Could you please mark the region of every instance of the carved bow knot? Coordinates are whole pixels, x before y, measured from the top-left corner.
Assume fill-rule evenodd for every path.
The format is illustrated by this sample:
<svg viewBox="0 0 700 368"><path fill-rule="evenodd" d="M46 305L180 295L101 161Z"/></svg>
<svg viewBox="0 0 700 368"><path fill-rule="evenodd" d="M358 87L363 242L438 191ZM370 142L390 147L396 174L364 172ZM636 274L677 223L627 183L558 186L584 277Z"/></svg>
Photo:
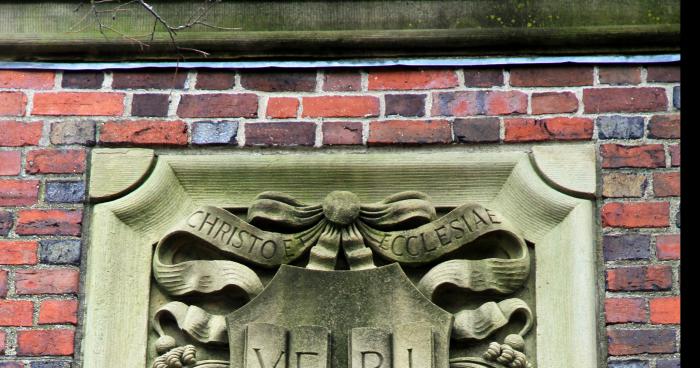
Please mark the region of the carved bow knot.
<svg viewBox="0 0 700 368"><path fill-rule="evenodd" d="M249 209L248 222L263 229L278 231L282 229L303 234L299 236L305 244L315 244L311 249L307 268L313 269L334 270L341 247L351 270L374 268L372 249L365 245L373 236L373 232L384 230L399 230L422 225L428 223L436 218L436 213L427 195L419 192L403 192L390 196L379 202L368 204L361 204L360 199L353 193L345 191L333 191L327 195L320 205L306 206L286 194L274 192L264 192L259 195Z"/></svg>

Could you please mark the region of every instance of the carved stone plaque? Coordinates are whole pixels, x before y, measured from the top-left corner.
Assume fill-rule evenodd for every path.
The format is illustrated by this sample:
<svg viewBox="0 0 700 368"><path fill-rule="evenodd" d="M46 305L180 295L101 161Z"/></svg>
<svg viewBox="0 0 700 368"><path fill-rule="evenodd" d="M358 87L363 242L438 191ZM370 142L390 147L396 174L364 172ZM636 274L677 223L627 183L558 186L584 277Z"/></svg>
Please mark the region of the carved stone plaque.
<svg viewBox="0 0 700 368"><path fill-rule="evenodd" d="M573 164L571 170L587 173L573 185L551 168L552 156L536 149L531 161L527 153L505 152L493 157L450 151L392 154L334 154L227 156L160 156L149 178L113 189L121 194L126 186L139 188L124 197L94 206L90 251L103 250L89 266L88 306L102 303L103 308L87 314L86 334L102 341L118 341L113 349L86 342L85 366L116 367L105 360L123 345L144 351L134 367L173 368L347 368L515 368L560 366L578 358L577 367L595 368L595 288L593 259L591 186L586 160ZM108 267L103 276L124 287L114 293L124 295L125 306L115 306L98 286L107 284L99 276L101 267ZM137 252L122 254L104 246L130 243L147 245ZM94 322L117 323L119 313L123 322L117 333L95 330ZM105 198L113 198L108 185L93 180L90 188ZM572 156L588 158L589 147L573 145ZM127 331L141 320L144 330ZM144 345L118 339L131 336ZM120 167L109 158L109 168ZM100 156L93 156L93 164L99 164Z"/></svg>

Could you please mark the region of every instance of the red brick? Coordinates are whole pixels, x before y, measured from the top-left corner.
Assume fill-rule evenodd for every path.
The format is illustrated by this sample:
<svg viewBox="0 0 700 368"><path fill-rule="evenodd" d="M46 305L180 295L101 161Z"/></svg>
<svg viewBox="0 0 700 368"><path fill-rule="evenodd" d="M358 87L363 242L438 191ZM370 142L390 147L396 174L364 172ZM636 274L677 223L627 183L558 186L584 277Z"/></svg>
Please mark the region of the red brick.
<svg viewBox="0 0 700 368"><path fill-rule="evenodd" d="M316 97L303 97L302 102L303 108L302 117L371 117L379 115L379 98L372 96L320 96Z"/></svg>
<svg viewBox="0 0 700 368"><path fill-rule="evenodd" d="M64 71L62 76L61 85L62 88L91 89L100 89L104 80L104 73L101 71Z"/></svg>
<svg viewBox="0 0 700 368"><path fill-rule="evenodd" d="M0 241L0 264L7 265L33 265L37 263L37 252L38 244L34 241Z"/></svg>
<svg viewBox="0 0 700 368"><path fill-rule="evenodd" d="M15 147L33 145L38 145L40 139L42 135L43 122L28 122L6 121L0 121L0 142L0 146Z"/></svg>
<svg viewBox="0 0 700 368"><path fill-rule="evenodd" d="M500 69L464 69L463 73L464 77L465 87L484 87L499 86L503 85L504 81L503 71Z"/></svg>
<svg viewBox="0 0 700 368"><path fill-rule="evenodd" d="M25 94L21 92L11 92L0 92L0 115L15 116L23 116L25 113L25 107L27 102L27 98Z"/></svg>
<svg viewBox="0 0 700 368"><path fill-rule="evenodd" d="M20 174L21 164L21 153L18 151L0 151L0 175L5 175L14 176Z"/></svg>
<svg viewBox="0 0 700 368"><path fill-rule="evenodd" d="M202 90L224 90L233 88L235 84L235 71L207 71L201 70L197 72L197 80L195 88Z"/></svg>
<svg viewBox="0 0 700 368"><path fill-rule="evenodd" d="M505 119L505 142L524 142L535 141L558 140L588 140L592 138L593 130L593 120L588 118L579 118L557 117L558 118L538 119Z"/></svg>
<svg viewBox="0 0 700 368"><path fill-rule="evenodd" d="M170 70L122 71L114 71L112 86L115 89L180 89L184 87L184 83L187 76L187 70L182 70L172 69Z"/></svg>
<svg viewBox="0 0 700 368"><path fill-rule="evenodd" d="M601 84L624 85L639 84L641 81L641 68L636 66L601 66L599 69L599 80Z"/></svg>
<svg viewBox="0 0 700 368"><path fill-rule="evenodd" d="M601 210L601 214L603 226L608 227L639 228L652 227L665 227L669 226L669 202L614 202L612 203L606 203Z"/></svg>
<svg viewBox="0 0 700 368"><path fill-rule="evenodd" d="M650 138L667 139L680 139L681 131L680 123L681 124L680 114L673 114L671 115L655 115L650 120L648 128L648 135Z"/></svg>
<svg viewBox="0 0 700 368"><path fill-rule="evenodd" d="M661 88L598 88L594 89L584 89L583 93L584 113L623 112L636 112L665 111L668 105L668 101L665 89Z"/></svg>
<svg viewBox="0 0 700 368"><path fill-rule="evenodd" d="M665 154L663 145L659 144L653 144L637 146L627 146L615 144L604 144L600 146L600 154L602 157L602 168L656 168L665 167Z"/></svg>
<svg viewBox="0 0 700 368"><path fill-rule="evenodd" d="M16 270L16 294L21 295L50 294L66 294L70 293L74 294L78 292L79 273L77 269L31 269L27 270Z"/></svg>
<svg viewBox="0 0 700 368"><path fill-rule="evenodd" d="M651 66L647 67L647 82L680 82L680 72L681 74L680 66L676 65L661 65L657 66Z"/></svg>
<svg viewBox="0 0 700 368"><path fill-rule="evenodd" d="M32 326L33 322L33 304L31 301L17 300L0 300L0 326Z"/></svg>
<svg viewBox="0 0 700 368"><path fill-rule="evenodd" d="M669 148L669 153L671 157L671 166L676 167L681 165L681 153L680 144L676 144L674 145L670 145Z"/></svg>
<svg viewBox="0 0 700 368"><path fill-rule="evenodd" d="M76 236L80 235L82 218L82 210L63 210L55 209L51 210L35 209L30 210L23 210L19 211L15 230L17 234L24 235L69 235Z"/></svg>
<svg viewBox="0 0 700 368"><path fill-rule="evenodd" d="M426 144L441 143L446 144L452 142L452 135L450 123L445 120L412 121L400 120L391 120L389 121L374 121L370 123L368 144Z"/></svg>
<svg viewBox="0 0 700 368"><path fill-rule="evenodd" d="M676 342L676 333L675 329L614 329L608 328L608 353L613 356L652 353L673 353L677 351Z"/></svg>
<svg viewBox="0 0 700 368"><path fill-rule="evenodd" d="M25 172L31 174L81 173L85 171L86 159L86 151L82 149L66 150L44 149L40 150L33 150L27 153Z"/></svg>
<svg viewBox="0 0 700 368"><path fill-rule="evenodd" d="M6 344L6 335L4 331L0 331L0 355L5 354ZM17 368L22 368L22 364L20 363ZM9 368L13 368L11 367L6 367Z"/></svg>
<svg viewBox="0 0 700 368"><path fill-rule="evenodd" d="M249 123L245 125L245 133L246 145L261 146L313 146L315 142L316 130L316 124L311 122L265 122L263 123Z"/></svg>
<svg viewBox="0 0 700 368"><path fill-rule="evenodd" d="M675 296L673 297L665 297L655 298L650 300L650 320L652 324L680 324L680 296Z"/></svg>
<svg viewBox="0 0 700 368"><path fill-rule="evenodd" d="M472 91L444 92L434 93L432 112L433 116L451 116L496 115L523 114L527 113L527 102L528 98L526 94L520 91L492 91Z"/></svg>
<svg viewBox="0 0 700 368"><path fill-rule="evenodd" d="M12 213L8 211L2 210L0 210L0 236L7 236L14 223L14 217Z"/></svg>
<svg viewBox="0 0 700 368"><path fill-rule="evenodd" d="M78 304L77 300L46 300L41 302L39 310L39 317L38 324L61 324L68 323L73 325L77 324L77 312Z"/></svg>
<svg viewBox="0 0 700 368"><path fill-rule="evenodd" d="M74 351L74 330L70 329L58 329L54 330L26 330L17 332L17 356L44 356L48 355L67 356L72 355Z"/></svg>
<svg viewBox="0 0 700 368"><path fill-rule="evenodd" d="M0 206L19 206L32 205L36 203L38 199L39 181L37 180L0 180Z"/></svg>
<svg viewBox="0 0 700 368"><path fill-rule="evenodd" d="M658 259L663 260L675 260L680 259L680 254L681 240L679 234L673 234L669 235L658 235L655 237L656 241L656 252Z"/></svg>
<svg viewBox="0 0 700 368"><path fill-rule="evenodd" d="M117 121L107 122L102 125L100 129L100 142L110 144L156 145L169 145L178 146L187 145L188 141L187 124L182 121L164 121L142 120L134 121Z"/></svg>
<svg viewBox="0 0 700 368"><path fill-rule="evenodd" d="M186 118L211 117L240 117L253 118L257 117L258 103L258 95L247 93L241 94L212 94L190 95L182 95L177 112L178 116Z"/></svg>
<svg viewBox="0 0 700 368"><path fill-rule="evenodd" d="M53 93L38 93L34 95L34 101L32 115L49 115L62 116L66 115L89 116L118 116L123 114L124 110L124 94L113 92L57 92Z"/></svg>
<svg viewBox="0 0 700 368"><path fill-rule="evenodd" d="M297 116L297 112L299 105L299 101L297 98L289 97L270 97L268 100L266 117L271 118L294 118Z"/></svg>
<svg viewBox="0 0 700 368"><path fill-rule="evenodd" d="M323 91L359 91L361 88L361 76L359 72L352 71L348 72L327 71L324 76Z"/></svg>
<svg viewBox="0 0 700 368"><path fill-rule="evenodd" d="M575 94L571 92L545 92L543 93L533 93L531 102L532 106L532 114L545 114L562 113L577 112L579 104Z"/></svg>
<svg viewBox="0 0 700 368"><path fill-rule="evenodd" d="M658 197L680 196L681 192L680 184L680 172L662 172L660 173L654 173L653 177L654 195Z"/></svg>
<svg viewBox="0 0 700 368"><path fill-rule="evenodd" d="M671 289L673 280L671 266L665 265L654 265L650 266L632 266L610 269L606 271L607 290L612 291L650 291L667 290Z"/></svg>
<svg viewBox="0 0 700 368"><path fill-rule="evenodd" d="M647 304L645 299L641 298L607 298L605 301L605 315L607 324L622 323L645 323L647 320Z"/></svg>
<svg viewBox="0 0 700 368"><path fill-rule="evenodd" d="M584 66L560 67L522 67L510 69L510 84L513 86L525 86L529 87L538 86L546 87L555 86L584 86L593 84L593 68Z"/></svg>
<svg viewBox="0 0 700 368"><path fill-rule="evenodd" d="M0 298L5 298L7 294L8 288L8 271L4 270L0 270Z"/></svg>
<svg viewBox="0 0 700 368"><path fill-rule="evenodd" d="M459 83L456 73L452 70L393 70L373 70L369 72L368 81L368 90L415 90L440 89L457 87Z"/></svg>
<svg viewBox="0 0 700 368"><path fill-rule="evenodd" d="M55 73L51 71L24 71L0 70L0 88L12 88L35 89L50 89L54 87Z"/></svg>
<svg viewBox="0 0 700 368"><path fill-rule="evenodd" d="M361 122L323 122L322 128L323 132L323 145L355 145L362 144L362 136L363 126Z"/></svg>

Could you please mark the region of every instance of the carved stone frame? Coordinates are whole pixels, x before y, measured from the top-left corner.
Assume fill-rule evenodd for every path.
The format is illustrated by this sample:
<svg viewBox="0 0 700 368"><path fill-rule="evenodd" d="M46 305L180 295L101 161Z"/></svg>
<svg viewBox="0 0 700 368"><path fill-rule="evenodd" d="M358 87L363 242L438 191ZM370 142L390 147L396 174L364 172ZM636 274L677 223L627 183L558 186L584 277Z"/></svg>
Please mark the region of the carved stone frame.
<svg viewBox="0 0 700 368"><path fill-rule="evenodd" d="M145 367L147 362L152 246L172 225L202 204L230 208L245 208L259 192L270 190L285 192L302 201L316 203L333 190L350 190L369 203L399 191L416 190L427 193L437 207L454 207L470 201L479 203L503 214L522 230L526 239L536 245L536 317L537 366L545 368L572 364L580 368L597 367L600 347L597 340L599 300L596 209L594 201L597 181L594 145L587 144L565 144L528 147L502 147L492 152L470 152L461 147L404 150L376 149L357 151L221 151L212 153L158 154L146 149L95 149L92 153L89 189L92 205L90 209L83 326L82 359L84 368Z"/></svg>

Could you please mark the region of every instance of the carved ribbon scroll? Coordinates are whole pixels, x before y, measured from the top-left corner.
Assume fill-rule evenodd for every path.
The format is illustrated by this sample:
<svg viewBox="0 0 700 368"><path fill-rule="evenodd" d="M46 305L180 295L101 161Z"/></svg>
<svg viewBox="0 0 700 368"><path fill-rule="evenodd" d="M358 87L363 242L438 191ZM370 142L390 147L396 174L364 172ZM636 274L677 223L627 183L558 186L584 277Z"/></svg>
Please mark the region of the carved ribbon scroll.
<svg viewBox="0 0 700 368"><path fill-rule="evenodd" d="M406 265L423 265L459 252L467 254L479 243L475 241L489 234L497 237L494 247L498 248L503 258L457 259L439 263L420 280L416 287L430 300L440 286L449 284L470 292L491 291L507 295L515 291L528 279L530 268L528 249L518 231L496 212L474 203L462 205L438 219L434 208L426 195L418 192L401 192L374 203L362 204L352 192L331 192L321 204L306 205L283 193L265 192L259 195L249 208L247 221L223 209L210 206L200 207L162 238L156 248L153 265L155 279L167 294L178 296L194 293L211 293L229 286L236 287L251 298L260 293L263 287L255 272L243 263L266 267L274 267L292 262L308 254L307 268L333 270L339 253L343 252L351 269L358 270L375 267L373 255ZM462 310L455 315L454 339L483 339L506 324L514 313L524 313L527 321L520 335L526 334L532 324L532 313L526 303L518 299L508 299L499 303L489 302L474 310ZM225 334L216 316L207 316L205 311L171 303L160 309L159 314L169 314L187 334L204 343L223 343ZM204 259L188 259L186 254L205 254Z"/></svg>

